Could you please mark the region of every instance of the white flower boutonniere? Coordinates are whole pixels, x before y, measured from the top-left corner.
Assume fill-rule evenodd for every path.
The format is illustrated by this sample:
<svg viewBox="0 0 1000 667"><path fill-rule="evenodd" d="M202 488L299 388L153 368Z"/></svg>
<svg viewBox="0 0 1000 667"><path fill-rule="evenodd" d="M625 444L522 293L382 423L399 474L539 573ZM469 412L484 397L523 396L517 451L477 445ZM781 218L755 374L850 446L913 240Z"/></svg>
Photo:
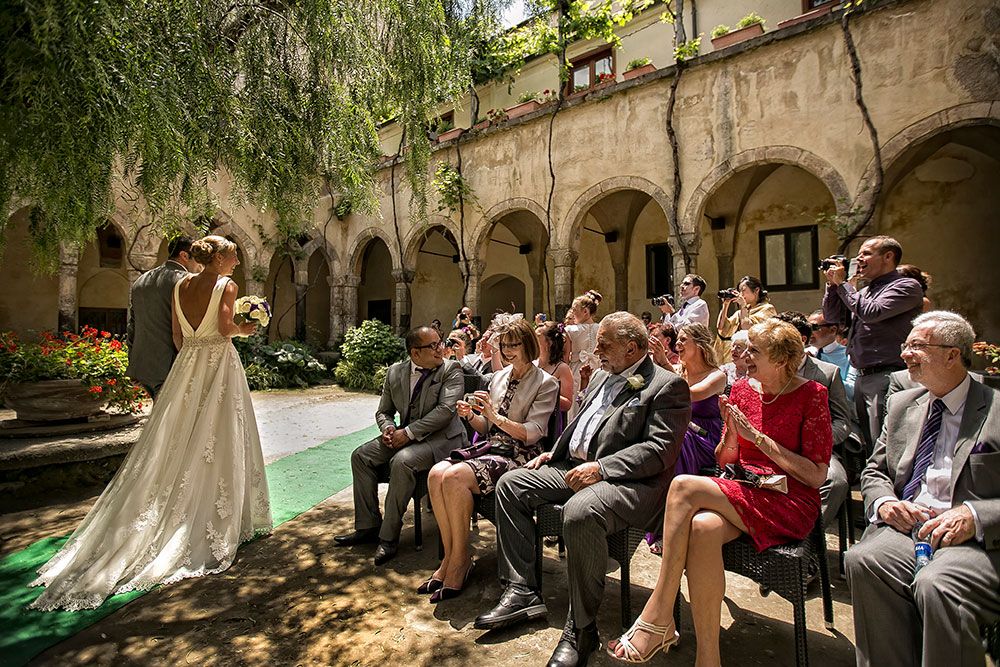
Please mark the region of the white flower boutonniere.
<svg viewBox="0 0 1000 667"><path fill-rule="evenodd" d="M645 380L641 375L635 374L636 375L629 376L626 380L628 384L631 388L635 390L639 390L643 388L645 384Z"/></svg>

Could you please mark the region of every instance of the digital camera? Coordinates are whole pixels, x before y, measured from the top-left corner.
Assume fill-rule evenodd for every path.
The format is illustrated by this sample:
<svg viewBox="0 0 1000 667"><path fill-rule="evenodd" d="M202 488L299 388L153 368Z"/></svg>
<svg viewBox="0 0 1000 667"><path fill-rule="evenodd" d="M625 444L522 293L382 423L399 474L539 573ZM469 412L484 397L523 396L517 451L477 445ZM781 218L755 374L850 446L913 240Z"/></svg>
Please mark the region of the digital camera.
<svg viewBox="0 0 1000 667"><path fill-rule="evenodd" d="M720 300L729 300L736 299L739 295L738 289L733 288L727 288L718 291L717 296Z"/></svg>
<svg viewBox="0 0 1000 667"><path fill-rule="evenodd" d="M667 304L668 303L672 305L674 304L674 298L672 294L666 294L661 296L655 297L651 299L651 304L656 307L659 307Z"/></svg>
<svg viewBox="0 0 1000 667"><path fill-rule="evenodd" d="M823 259L818 267L820 271L824 271L840 266L847 268L848 258L843 255L834 255L829 258Z"/></svg>

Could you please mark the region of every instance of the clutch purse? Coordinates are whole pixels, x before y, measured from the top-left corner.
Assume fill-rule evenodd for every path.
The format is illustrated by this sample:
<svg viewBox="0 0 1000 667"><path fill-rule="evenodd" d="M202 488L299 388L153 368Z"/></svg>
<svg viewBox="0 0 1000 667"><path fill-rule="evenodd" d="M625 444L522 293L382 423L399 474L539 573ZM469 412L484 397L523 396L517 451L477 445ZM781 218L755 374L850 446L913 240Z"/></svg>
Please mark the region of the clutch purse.
<svg viewBox="0 0 1000 667"><path fill-rule="evenodd" d="M493 434L488 438L459 449L452 450L449 454L449 459L456 462L466 461L490 454L513 459L516 455L515 440L506 434Z"/></svg>
<svg viewBox="0 0 1000 667"><path fill-rule="evenodd" d="M783 474L757 473L750 470L738 463L733 463L722 467L718 467L716 476L722 479L728 479L757 488L769 489L780 493L787 494L787 476Z"/></svg>

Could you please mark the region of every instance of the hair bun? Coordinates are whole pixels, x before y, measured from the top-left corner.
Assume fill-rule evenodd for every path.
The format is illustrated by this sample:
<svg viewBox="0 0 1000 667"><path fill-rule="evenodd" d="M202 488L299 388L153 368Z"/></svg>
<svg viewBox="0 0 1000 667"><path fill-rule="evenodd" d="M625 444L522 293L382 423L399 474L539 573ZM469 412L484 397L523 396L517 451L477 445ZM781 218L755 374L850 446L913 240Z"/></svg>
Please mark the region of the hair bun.
<svg viewBox="0 0 1000 667"><path fill-rule="evenodd" d="M603 298L601 294L595 290L591 289L586 292L586 293L596 304L600 304Z"/></svg>

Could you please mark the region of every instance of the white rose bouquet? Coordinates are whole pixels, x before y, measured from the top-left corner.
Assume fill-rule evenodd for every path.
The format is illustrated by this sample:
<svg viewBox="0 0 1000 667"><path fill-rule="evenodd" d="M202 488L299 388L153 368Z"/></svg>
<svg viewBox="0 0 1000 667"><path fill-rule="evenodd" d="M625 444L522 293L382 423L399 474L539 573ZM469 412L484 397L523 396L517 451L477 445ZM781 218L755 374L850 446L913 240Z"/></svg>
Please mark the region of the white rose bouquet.
<svg viewBox="0 0 1000 667"><path fill-rule="evenodd" d="M257 296L250 295L238 298L235 304L235 313L234 317L237 322L241 324L249 322L255 323L262 327L268 326L271 318L271 309L266 299Z"/></svg>

